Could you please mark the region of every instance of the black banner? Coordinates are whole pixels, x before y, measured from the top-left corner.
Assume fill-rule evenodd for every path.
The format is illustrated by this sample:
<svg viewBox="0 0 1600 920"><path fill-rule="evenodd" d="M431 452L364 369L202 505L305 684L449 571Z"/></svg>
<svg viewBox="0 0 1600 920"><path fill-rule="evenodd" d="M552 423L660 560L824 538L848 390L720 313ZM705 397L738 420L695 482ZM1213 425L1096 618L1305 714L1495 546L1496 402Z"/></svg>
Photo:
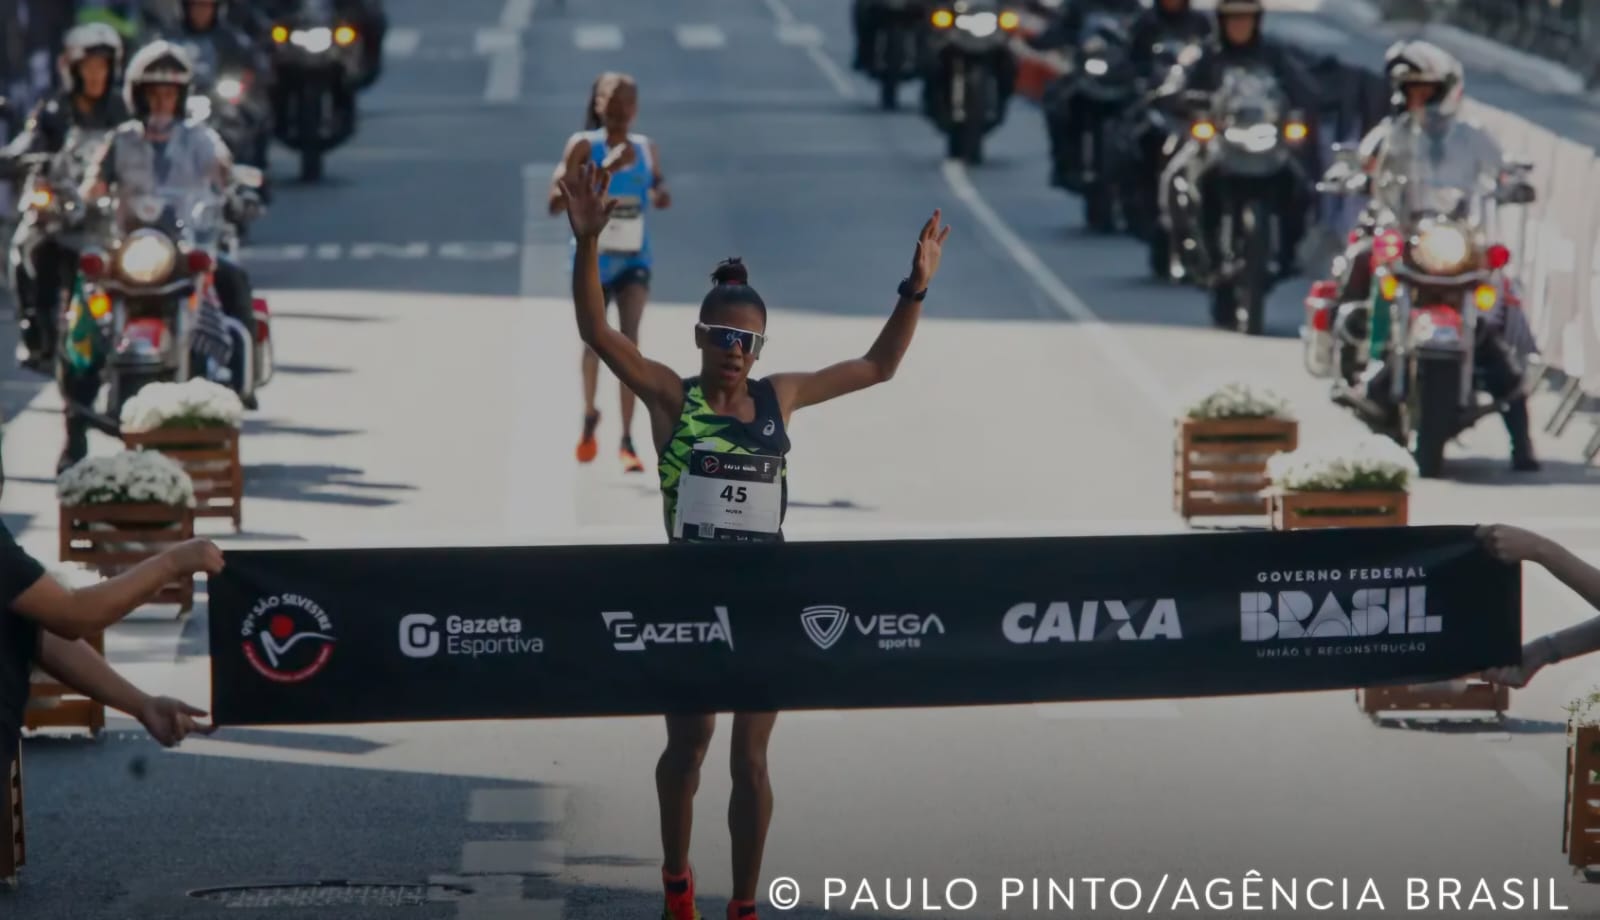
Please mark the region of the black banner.
<svg viewBox="0 0 1600 920"><path fill-rule="evenodd" d="M222 724L301 724L659 714L672 712L917 707L1297 692L1442 680L1517 661L1520 643L1520 568L1494 562L1466 527L1405 528L1124 537L709 545L230 551L225 572L209 584L214 717Z"/></svg>

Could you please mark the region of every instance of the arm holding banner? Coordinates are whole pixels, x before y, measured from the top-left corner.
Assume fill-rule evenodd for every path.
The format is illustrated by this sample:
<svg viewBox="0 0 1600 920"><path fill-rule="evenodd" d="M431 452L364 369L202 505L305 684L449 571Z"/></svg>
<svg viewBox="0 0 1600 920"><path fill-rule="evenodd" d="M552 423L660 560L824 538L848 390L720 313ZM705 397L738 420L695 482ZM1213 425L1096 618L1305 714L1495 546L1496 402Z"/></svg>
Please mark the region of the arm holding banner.
<svg viewBox="0 0 1600 920"><path fill-rule="evenodd" d="M223 566L221 551L210 540L196 539L178 545L114 577L81 589L70 589L49 576L39 578L11 604L13 611L37 622L47 631L68 640L82 639L109 628L174 580L202 571L215 575Z"/></svg>
<svg viewBox="0 0 1600 920"><path fill-rule="evenodd" d="M1600 569L1585 562L1568 550L1545 537L1514 527L1495 525L1480 529L1480 534L1493 555L1505 562L1532 561L1542 566L1596 609L1600 611ZM1600 650L1600 615L1569 628L1537 638L1523 646L1521 666L1495 669L1485 675L1491 681L1515 687L1525 686L1539 670L1557 662Z"/></svg>

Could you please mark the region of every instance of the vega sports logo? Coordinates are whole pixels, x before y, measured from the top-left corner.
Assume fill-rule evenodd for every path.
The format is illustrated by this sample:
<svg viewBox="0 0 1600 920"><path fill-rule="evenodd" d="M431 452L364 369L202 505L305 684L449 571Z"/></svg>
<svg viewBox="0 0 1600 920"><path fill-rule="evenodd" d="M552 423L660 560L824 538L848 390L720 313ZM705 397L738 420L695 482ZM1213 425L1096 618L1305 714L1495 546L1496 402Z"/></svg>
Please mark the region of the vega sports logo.
<svg viewBox="0 0 1600 920"><path fill-rule="evenodd" d="M298 683L313 677L327 666L336 643L330 618L315 601L300 594L285 593L260 599L241 623L241 636L244 655L257 672L271 680L282 683Z"/></svg>
<svg viewBox="0 0 1600 920"><path fill-rule="evenodd" d="M891 650L920 648L924 637L945 634L945 627L937 614L878 614L869 616L851 615L846 608L838 605L813 605L802 610L800 617L801 626L809 639L822 650L828 650L838 643L853 625L859 635L874 639L878 649Z"/></svg>

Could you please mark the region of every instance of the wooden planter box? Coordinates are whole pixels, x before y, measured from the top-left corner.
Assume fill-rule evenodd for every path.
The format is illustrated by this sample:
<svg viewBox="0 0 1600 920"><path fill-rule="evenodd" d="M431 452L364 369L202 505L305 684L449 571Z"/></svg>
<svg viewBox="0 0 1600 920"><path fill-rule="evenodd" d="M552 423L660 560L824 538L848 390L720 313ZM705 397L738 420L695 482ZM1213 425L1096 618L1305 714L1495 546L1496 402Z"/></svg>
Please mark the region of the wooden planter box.
<svg viewBox="0 0 1600 920"><path fill-rule="evenodd" d="M71 688L56 681L41 669L36 668L30 687L30 697L26 708L23 729L29 732L45 728L81 728L87 730L91 737L97 737L105 726L106 717L104 705L81 695ZM104 633L98 633L85 640L104 657Z"/></svg>
<svg viewBox="0 0 1600 920"><path fill-rule="evenodd" d="M105 504L80 506L60 506L60 561L81 563L95 569L104 577L111 577L165 550L194 537L194 514L191 508L151 504ZM180 616L193 608L194 578L190 576L168 585L151 602L178 605Z"/></svg>
<svg viewBox="0 0 1600 920"><path fill-rule="evenodd" d="M4 785L4 794L0 796L0 886L14 889L17 885L19 870L25 862L26 851L25 842L21 772L21 750L9 765L0 764L8 774Z"/></svg>
<svg viewBox="0 0 1600 920"><path fill-rule="evenodd" d="M1280 531L1309 529L1404 526L1408 524L1408 492L1302 492L1273 489L1268 494L1271 529Z"/></svg>
<svg viewBox="0 0 1600 920"><path fill-rule="evenodd" d="M236 532L242 529L243 476L239 450L240 430L234 427L218 426L209 428L185 429L159 429L138 434L125 433L122 438L127 448L154 450L178 462L192 478L196 500L195 516L231 518Z"/></svg>
<svg viewBox="0 0 1600 920"><path fill-rule="evenodd" d="M1479 680L1469 680L1462 690L1436 685L1385 686L1360 689L1356 691L1357 703L1362 712L1375 719L1388 712L1441 712L1464 711L1493 712L1498 720L1509 709L1510 691L1508 687Z"/></svg>
<svg viewBox="0 0 1600 920"><path fill-rule="evenodd" d="M1600 726L1588 725L1574 727L1569 724L1569 745L1567 761L1566 804L1564 809L1563 852L1567 854L1569 865L1584 871L1590 881L1600 880L1600 873L1594 872L1594 867L1600 867Z"/></svg>
<svg viewBox="0 0 1600 920"><path fill-rule="evenodd" d="M1268 513L1264 491L1271 485L1265 473L1268 460L1276 453L1292 451L1298 446L1298 421L1274 419L1241 419L1203 420L1180 418L1175 425L1173 486L1174 508L1186 521L1197 516L1253 516Z"/></svg>

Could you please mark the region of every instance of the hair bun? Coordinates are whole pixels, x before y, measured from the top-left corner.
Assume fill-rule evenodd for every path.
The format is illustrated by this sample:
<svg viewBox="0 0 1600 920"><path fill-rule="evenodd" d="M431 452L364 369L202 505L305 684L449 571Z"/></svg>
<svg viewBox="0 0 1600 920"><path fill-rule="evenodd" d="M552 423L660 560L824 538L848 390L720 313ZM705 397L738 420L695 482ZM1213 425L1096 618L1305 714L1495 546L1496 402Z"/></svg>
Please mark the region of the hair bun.
<svg viewBox="0 0 1600 920"><path fill-rule="evenodd" d="M715 285L734 285L747 286L749 282L748 271L739 257L732 257L718 264L711 276Z"/></svg>

